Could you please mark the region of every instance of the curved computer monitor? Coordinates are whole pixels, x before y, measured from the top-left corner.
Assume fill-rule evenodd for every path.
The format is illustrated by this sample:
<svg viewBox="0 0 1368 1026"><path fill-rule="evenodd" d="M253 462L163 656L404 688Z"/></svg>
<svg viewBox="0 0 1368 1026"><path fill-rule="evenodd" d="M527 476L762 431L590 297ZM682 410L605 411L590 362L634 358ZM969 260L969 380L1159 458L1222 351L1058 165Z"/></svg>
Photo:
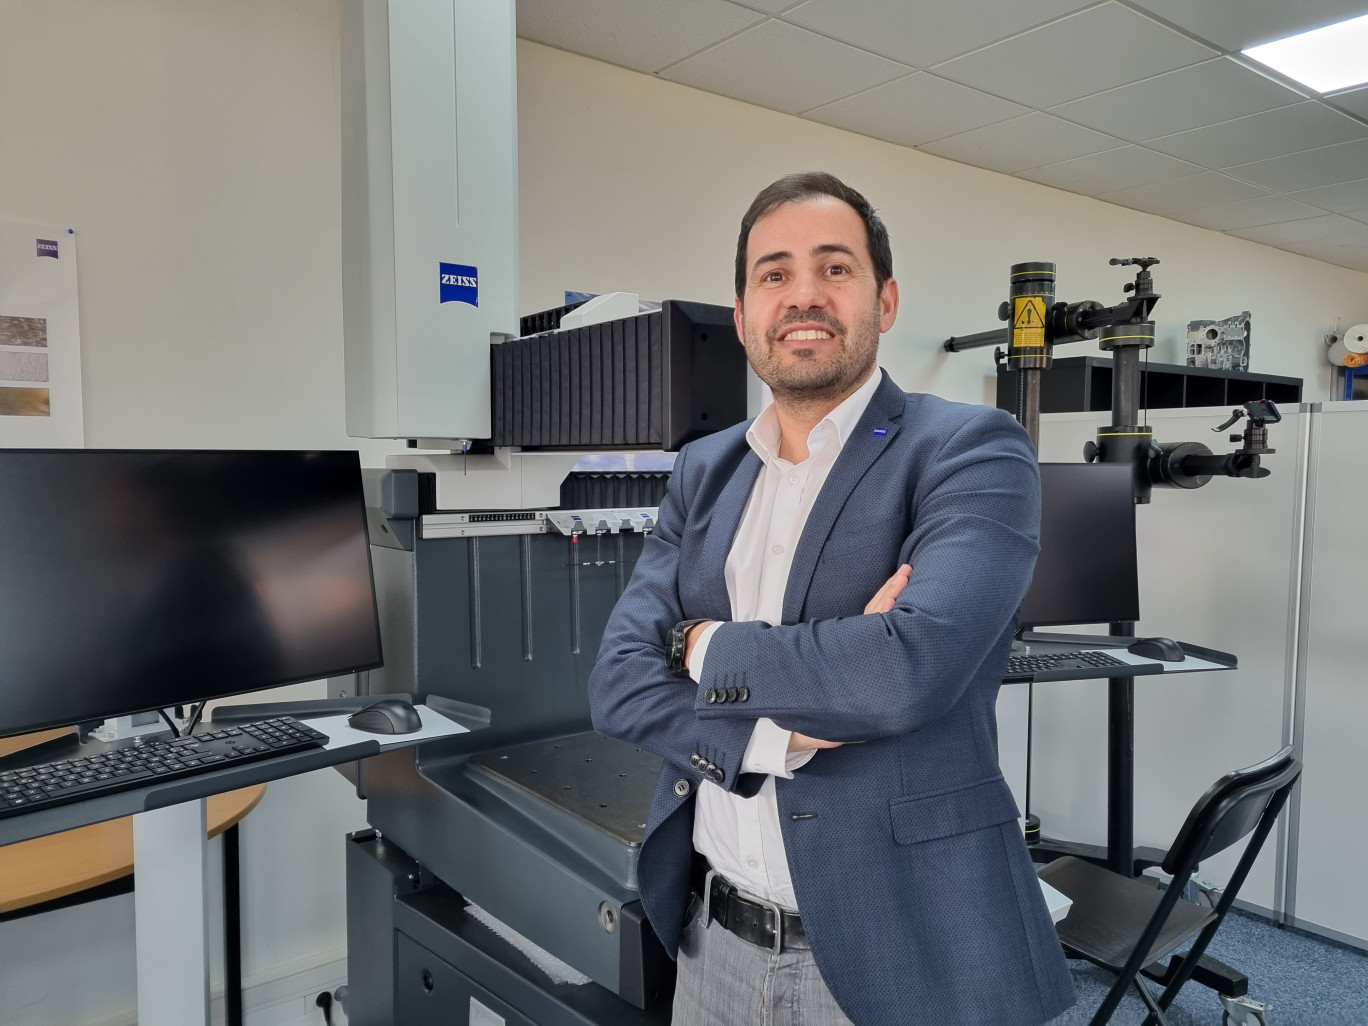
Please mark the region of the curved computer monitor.
<svg viewBox="0 0 1368 1026"><path fill-rule="evenodd" d="M180 451L0 450L0 736L83 722L378 667L381 649L358 455L355 451Z"/></svg>
<svg viewBox="0 0 1368 1026"><path fill-rule="evenodd" d="M1135 621L1139 619L1139 609L1133 469L1126 464L1042 463L1040 550L1030 588L1021 605L1019 619L1022 628Z"/></svg>

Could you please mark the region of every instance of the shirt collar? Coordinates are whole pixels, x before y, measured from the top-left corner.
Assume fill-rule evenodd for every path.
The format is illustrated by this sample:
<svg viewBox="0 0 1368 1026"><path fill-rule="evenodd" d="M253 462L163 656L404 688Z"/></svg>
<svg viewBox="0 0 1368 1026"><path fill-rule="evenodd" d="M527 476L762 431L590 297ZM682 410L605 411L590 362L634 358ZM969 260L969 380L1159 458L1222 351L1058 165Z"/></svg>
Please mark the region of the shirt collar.
<svg viewBox="0 0 1368 1026"><path fill-rule="evenodd" d="M810 453L825 446L833 434L838 452L848 439L859 421L882 380L882 373L877 365L861 386L837 406L810 431L808 439ZM773 401L753 421L746 435L748 444L765 463L778 457L780 438L779 424Z"/></svg>

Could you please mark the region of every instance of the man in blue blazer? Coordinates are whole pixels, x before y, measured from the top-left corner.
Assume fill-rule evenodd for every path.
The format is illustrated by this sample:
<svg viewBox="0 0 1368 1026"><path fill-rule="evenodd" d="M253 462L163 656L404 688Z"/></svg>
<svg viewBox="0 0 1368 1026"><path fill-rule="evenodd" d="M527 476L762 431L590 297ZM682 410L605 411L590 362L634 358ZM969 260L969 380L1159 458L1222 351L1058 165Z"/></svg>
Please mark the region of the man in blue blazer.
<svg viewBox="0 0 1368 1026"><path fill-rule="evenodd" d="M742 222L736 265L736 323L750 361L775 398L756 420L709 436L681 449L656 525L607 626L589 689L595 727L664 758L638 861L639 892L655 931L679 962L674 1026L860 1026L1041 1024L1073 1003L1071 981L1018 826L1018 812L998 765L994 706L1019 603L1029 583L1038 547L1038 470L1027 436L1007 413L903 392L876 365L878 337L892 326L899 305L887 233L865 198L828 174L810 173L783 178L759 194Z"/></svg>

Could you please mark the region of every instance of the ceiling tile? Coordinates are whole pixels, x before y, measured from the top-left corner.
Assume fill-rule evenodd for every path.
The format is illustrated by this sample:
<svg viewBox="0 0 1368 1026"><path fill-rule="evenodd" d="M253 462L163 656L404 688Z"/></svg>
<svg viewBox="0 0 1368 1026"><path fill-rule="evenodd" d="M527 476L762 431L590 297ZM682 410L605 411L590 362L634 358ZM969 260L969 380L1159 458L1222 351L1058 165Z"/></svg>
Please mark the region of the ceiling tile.
<svg viewBox="0 0 1368 1026"><path fill-rule="evenodd" d="M1034 182L1088 195L1117 190L1197 173L1202 169L1184 161L1137 146L1131 145L1022 171L1018 176Z"/></svg>
<svg viewBox="0 0 1368 1026"><path fill-rule="evenodd" d="M1120 141L1039 112L1032 112L1008 121L951 136L920 147L923 151L980 167L1011 173L1057 161L1122 146Z"/></svg>
<svg viewBox="0 0 1368 1026"><path fill-rule="evenodd" d="M908 146L915 146L937 139L1003 121L1027 112L1026 108L926 73L915 73L859 94L806 112L804 116L822 123Z"/></svg>
<svg viewBox="0 0 1368 1026"><path fill-rule="evenodd" d="M1366 86L1335 94L1327 98L1334 104L1360 117L1368 118L1368 86Z"/></svg>
<svg viewBox="0 0 1368 1026"><path fill-rule="evenodd" d="M1344 216L1348 217L1360 222L1368 223L1368 208L1358 210L1345 212Z"/></svg>
<svg viewBox="0 0 1368 1026"><path fill-rule="evenodd" d="M1111 2L1030 31L935 67L936 74L1041 109L1205 60L1214 52L1135 12Z"/></svg>
<svg viewBox="0 0 1368 1026"><path fill-rule="evenodd" d="M1034 0L1030 4L1014 0L963 0L910 4L905 0L809 0L783 15L784 19L882 55L923 68L1004 39L1019 32L1090 5L1094 0Z"/></svg>
<svg viewBox="0 0 1368 1026"><path fill-rule="evenodd" d="M1270 195L1228 203L1224 203L1183 211L1173 215L1176 219L1198 226L1222 231L1259 226L1285 221L1316 217L1324 213L1320 209L1279 195Z"/></svg>
<svg viewBox="0 0 1368 1026"><path fill-rule="evenodd" d="M783 112L795 114L869 88L908 73L910 68L783 22L768 20L661 72L664 78Z"/></svg>
<svg viewBox="0 0 1368 1026"><path fill-rule="evenodd" d="M1239 50L1339 22L1366 13L1363 0L1203 0L1135 0L1138 6L1145 8L1177 26L1229 50Z"/></svg>
<svg viewBox="0 0 1368 1026"><path fill-rule="evenodd" d="M518 0L516 8L517 32L522 37L630 69L652 73L764 19L762 15L724 0L691 0L687 5L671 0L618 0L609 4L598 0Z"/></svg>
<svg viewBox="0 0 1368 1026"><path fill-rule="evenodd" d="M1148 141L1146 146L1212 169L1224 168L1277 156L1326 146L1368 136L1367 126L1314 100L1307 101Z"/></svg>
<svg viewBox="0 0 1368 1026"><path fill-rule="evenodd" d="M1341 215L1327 214L1315 217L1282 222L1260 226L1230 230L1228 234L1271 245L1281 245L1303 243L1362 233L1367 230L1363 224Z"/></svg>
<svg viewBox="0 0 1368 1026"><path fill-rule="evenodd" d="M794 6L799 0L735 0L735 2L769 14L778 14L783 11Z"/></svg>
<svg viewBox="0 0 1368 1026"><path fill-rule="evenodd" d="M1168 215L1180 211L1218 203L1232 202L1266 194L1264 191L1216 172L1203 173L1098 195L1099 199L1161 215Z"/></svg>
<svg viewBox="0 0 1368 1026"><path fill-rule="evenodd" d="M1224 56L1053 107L1051 112L1070 120L1138 142L1220 122L1301 101L1304 97L1288 88L1242 66Z"/></svg>
<svg viewBox="0 0 1368 1026"><path fill-rule="evenodd" d="M1277 191L1290 192L1309 189L1362 179L1368 166L1368 139L1349 142L1281 156L1229 168L1227 173L1242 180Z"/></svg>
<svg viewBox="0 0 1368 1026"><path fill-rule="evenodd" d="M1295 253L1362 271L1368 271L1368 226L1362 226L1362 231L1329 239L1287 244L1281 247Z"/></svg>
<svg viewBox="0 0 1368 1026"><path fill-rule="evenodd" d="M1291 193L1292 198L1332 212L1343 212L1368 207L1368 178L1324 187Z"/></svg>

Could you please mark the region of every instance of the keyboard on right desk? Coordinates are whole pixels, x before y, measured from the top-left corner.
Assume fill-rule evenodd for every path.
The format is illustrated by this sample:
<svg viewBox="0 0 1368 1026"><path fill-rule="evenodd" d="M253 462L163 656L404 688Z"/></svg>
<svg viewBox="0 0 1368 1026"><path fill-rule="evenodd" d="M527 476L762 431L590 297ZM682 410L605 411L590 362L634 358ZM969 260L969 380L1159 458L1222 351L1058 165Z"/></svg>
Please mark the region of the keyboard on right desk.
<svg viewBox="0 0 1368 1026"><path fill-rule="evenodd" d="M1004 672L1004 679L1017 678L1032 678L1044 673L1060 671L1086 671L1119 667L1127 667L1131 665L1102 651L1090 650L1035 653L1010 657ZM1082 678L1087 676L1086 672L1069 674L1073 677Z"/></svg>
<svg viewBox="0 0 1368 1026"><path fill-rule="evenodd" d="M328 736L287 716L278 718L241 724L232 728L177 738L157 737L138 744L29 768L0 772L0 817L20 814L84 799L135 789L152 783L209 772L233 765L324 746Z"/></svg>

